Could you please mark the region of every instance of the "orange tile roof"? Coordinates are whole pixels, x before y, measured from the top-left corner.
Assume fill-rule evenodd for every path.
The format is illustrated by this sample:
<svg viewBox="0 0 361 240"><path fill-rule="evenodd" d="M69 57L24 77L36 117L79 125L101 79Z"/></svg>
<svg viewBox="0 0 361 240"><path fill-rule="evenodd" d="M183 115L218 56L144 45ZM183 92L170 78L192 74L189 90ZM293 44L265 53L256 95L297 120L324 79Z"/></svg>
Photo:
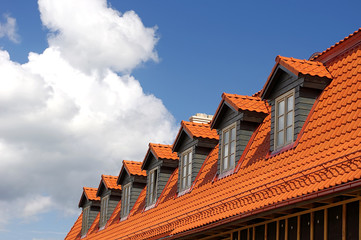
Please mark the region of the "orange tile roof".
<svg viewBox="0 0 361 240"><path fill-rule="evenodd" d="M82 220L82 212L77 219L69 232L65 238L65 240L80 239L81 237Z"/></svg>
<svg viewBox="0 0 361 240"><path fill-rule="evenodd" d="M177 153L173 152L172 151L172 145L158 144L153 143L149 143L149 147L154 154L156 158L161 159L167 159L174 160L178 160L178 156Z"/></svg>
<svg viewBox="0 0 361 240"><path fill-rule="evenodd" d="M117 181L118 177L114 176L106 175L102 175L102 180L107 188L109 189L116 190L121 190L121 186L119 185L117 185Z"/></svg>
<svg viewBox="0 0 361 240"><path fill-rule="evenodd" d="M238 111L242 110L247 111L251 111L264 113L268 114L270 111L270 107L267 102L263 100L259 97L253 96L253 97L241 95L234 94L222 93L222 98Z"/></svg>
<svg viewBox="0 0 361 240"><path fill-rule="evenodd" d="M96 188L83 187L83 190L88 200L92 201L96 200L94 201L98 201L99 200L100 202L100 197L97 197L96 194L98 189Z"/></svg>
<svg viewBox="0 0 361 240"><path fill-rule="evenodd" d="M286 150L270 156L269 151L271 122L269 114L256 130L242 155L234 174L220 179L216 179L218 155L218 146L212 150L204 162L202 168L197 177L192 191L181 196L176 196L178 170L174 171L168 182L167 187L159 198L158 205L144 212L145 198L144 188L137 202L136 211L126 220L115 223L103 230L89 235L84 239L154 239L169 235L175 238L183 238L192 231L198 231L205 227L211 227L215 224L221 224L227 221L242 219L261 212L294 203L347 189L353 186L361 186L361 60L361 44L329 62L325 65L333 76L333 80L320 95L311 112L294 145Z"/></svg>
<svg viewBox="0 0 361 240"><path fill-rule="evenodd" d="M345 45L346 40L347 41L357 40L359 39L355 39L355 35L360 34L361 32L361 28L360 28L348 36L341 40L325 50L323 52L319 53L310 59L311 60L319 60L322 56L323 58L325 54L328 53L339 46L340 45Z"/></svg>
<svg viewBox="0 0 361 240"><path fill-rule="evenodd" d="M216 130L210 128L210 124L199 123L183 121L181 123L181 128L183 128L191 137L213 139L217 140L220 138L219 137Z"/></svg>
<svg viewBox="0 0 361 240"><path fill-rule="evenodd" d="M332 79L332 77L328 70L326 68L322 63L314 61L302 60L293 58L289 58L280 56L276 56L276 64L279 64L283 66L293 73L297 76L300 74L313 76L324 77L331 79Z"/></svg>
<svg viewBox="0 0 361 240"><path fill-rule="evenodd" d="M141 170L142 162L132 161L124 160L123 163L123 165L127 170L130 175L146 176L146 172L145 170Z"/></svg>

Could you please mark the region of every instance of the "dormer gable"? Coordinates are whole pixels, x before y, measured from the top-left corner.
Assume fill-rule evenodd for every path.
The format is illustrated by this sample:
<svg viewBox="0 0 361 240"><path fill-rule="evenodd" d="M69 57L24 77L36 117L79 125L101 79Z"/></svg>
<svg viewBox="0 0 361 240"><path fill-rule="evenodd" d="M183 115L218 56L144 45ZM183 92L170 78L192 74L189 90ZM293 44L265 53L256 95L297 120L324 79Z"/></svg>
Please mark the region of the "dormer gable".
<svg viewBox="0 0 361 240"><path fill-rule="evenodd" d="M101 198L96 195L97 191L97 188L93 188L83 187L83 192L80 199L78 206L80 208L82 208L82 221L81 236L85 236L87 233L90 227L94 221L100 210L100 199Z"/></svg>
<svg viewBox="0 0 361 240"><path fill-rule="evenodd" d="M271 106L271 122L270 145L270 150L277 152L291 144L297 139L298 134L302 128L316 100L325 87L331 82L332 77L328 70L322 63L314 61L302 60L277 56L275 65L269 77L260 94L262 99L268 101Z"/></svg>
<svg viewBox="0 0 361 240"><path fill-rule="evenodd" d="M101 204L100 209L100 213L99 228L101 229L105 227L107 222L121 198L121 186L117 184L117 176L103 175L102 174L100 183L97 192L97 196L100 197Z"/></svg>
<svg viewBox="0 0 361 240"><path fill-rule="evenodd" d="M140 194L146 185L147 179L146 175L146 171L141 169L142 164L141 162L124 160L123 165L119 174L118 178L117 183L122 186L122 201L120 217L121 219L125 219L129 214L131 209L132 209Z"/></svg>
<svg viewBox="0 0 361 240"><path fill-rule="evenodd" d="M181 194L187 192L191 187L195 179L199 172L204 161L209 153L218 143L219 138L216 131L211 129L209 123L201 123L182 121L181 126L172 148L173 152L177 152L179 160L178 193Z"/></svg>
<svg viewBox="0 0 361 240"><path fill-rule="evenodd" d="M173 172L178 166L178 158L177 154L173 153L171 145L159 144L149 143L149 147L141 167L142 170L146 170L147 174L147 189L146 204L148 208L154 206L165 186L169 178Z"/></svg>
<svg viewBox="0 0 361 240"><path fill-rule="evenodd" d="M269 114L270 110L268 103L256 95L252 96L247 96L223 93L222 95L222 99L217 109L211 124L211 128L217 130L219 137L219 151L218 172L222 175L233 171L245 149L252 135L261 122L262 123L265 117Z"/></svg>

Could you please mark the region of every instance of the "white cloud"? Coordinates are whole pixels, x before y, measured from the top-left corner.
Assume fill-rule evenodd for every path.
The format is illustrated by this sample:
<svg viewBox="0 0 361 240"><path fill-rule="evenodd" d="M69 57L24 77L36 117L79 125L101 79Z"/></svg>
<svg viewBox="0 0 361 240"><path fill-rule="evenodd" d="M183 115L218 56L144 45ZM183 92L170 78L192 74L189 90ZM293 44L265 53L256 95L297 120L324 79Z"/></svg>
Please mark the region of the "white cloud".
<svg viewBox="0 0 361 240"><path fill-rule="evenodd" d="M1 154L0 169L0 225L14 217L21 218L34 217L38 214L56 209L69 214L78 213L77 206L83 186L98 186L100 179L100 173L118 175L123 159L142 160L149 142L171 142L175 134L174 119L159 99L152 95L145 94L139 82L130 75L130 71L142 62L156 58L155 45L157 41L154 28L145 28L139 17L133 12L120 13L108 7L105 1L99 0L74 1L70 0L57 1L39 0L42 23L54 33L49 38L49 47L40 54L30 53L28 63L20 64L12 61L7 51L0 49L0 150ZM114 70L127 72L120 75Z"/></svg>
<svg viewBox="0 0 361 240"><path fill-rule="evenodd" d="M8 15L4 15L4 19L7 21L4 23L0 23L0 38L4 37L8 37L12 42L18 43L19 41L19 37L16 30L17 30L16 19L11 17Z"/></svg>
<svg viewBox="0 0 361 240"><path fill-rule="evenodd" d="M128 11L122 15L117 11L107 7L107 0L89 0L65 1L39 0L39 7L43 24L52 32L48 40L50 45L59 49L63 57L72 64L85 70L90 71L101 68L110 68L117 71L128 72L139 64L150 59L157 60L157 55L154 50L154 46L158 40L155 34L155 27L151 28L146 28L136 13L132 11Z"/></svg>

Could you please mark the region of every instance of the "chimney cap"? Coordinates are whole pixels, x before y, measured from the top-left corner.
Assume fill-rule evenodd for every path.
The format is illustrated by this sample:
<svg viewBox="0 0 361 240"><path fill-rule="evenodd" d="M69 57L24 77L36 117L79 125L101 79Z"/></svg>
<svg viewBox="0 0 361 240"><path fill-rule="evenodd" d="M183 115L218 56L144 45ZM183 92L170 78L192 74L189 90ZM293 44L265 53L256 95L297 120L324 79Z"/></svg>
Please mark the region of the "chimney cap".
<svg viewBox="0 0 361 240"><path fill-rule="evenodd" d="M208 115L204 113L196 113L196 114L190 117L189 120L190 122L203 123L210 123L213 117L213 115Z"/></svg>

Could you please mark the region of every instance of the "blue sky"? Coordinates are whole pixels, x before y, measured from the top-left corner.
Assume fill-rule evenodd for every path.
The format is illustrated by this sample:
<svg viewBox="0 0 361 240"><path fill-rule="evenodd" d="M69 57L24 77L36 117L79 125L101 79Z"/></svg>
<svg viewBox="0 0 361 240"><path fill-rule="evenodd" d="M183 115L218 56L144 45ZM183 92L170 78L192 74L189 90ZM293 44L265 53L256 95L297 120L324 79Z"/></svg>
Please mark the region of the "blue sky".
<svg viewBox="0 0 361 240"><path fill-rule="evenodd" d="M106 14L111 14L106 10L111 8L123 13L132 10L137 14L131 18L144 25L139 31L150 41L138 43L142 46L149 46L148 50L140 54L137 48L127 42L120 46L106 44L89 53L80 52L88 58L100 59L90 64L82 58L73 45L84 42L83 49L93 50L94 44L86 37L98 39L99 30L88 31L88 21L77 22L77 7L82 7L82 1L70 1L70 7L61 4L53 6L47 0L39 1L43 16L41 20L38 1L2 0L0 4L0 45L2 53L6 52L11 56L0 67L12 66L17 74L0 72L0 88L17 81L16 76L26 80L14 85L8 98L0 96L0 106L7 106L9 114L1 116L4 127L0 128L0 148L6 157L0 179L0 190L6 194L0 195L0 205L11 210L0 212L8 217L0 221L0 239L63 239L79 213L76 208L83 184L95 188L99 182L101 173L118 175L123 158L142 161L149 141L172 143L180 121L198 112L214 114L223 92L250 95L261 89L274 65L276 55L306 59L314 52L322 51L361 27L359 10L361 6L359 1L294 1L145 1L131 0L123 1L112 0L100 9ZM10 18L16 20L14 38L1 32ZM124 69L127 62L117 56L127 51L127 45L131 50L126 59L134 59L134 63ZM26 204L23 211L12 214L12 204ZM70 11L66 18L55 19L60 11ZM79 42L68 34L75 29ZM69 19L74 22L74 27L61 22ZM140 120L130 124L136 116L142 116ZM36 53L31 60L27 59L30 52ZM97 149L96 153L86 153L91 148ZM43 86L51 88L51 93L44 91ZM110 94L114 94L114 100L106 98ZM106 51L105 59L98 55ZM24 162L33 167L23 168ZM113 60L117 64L108 63L107 59ZM86 14L86 6L80 14ZM117 90L110 88L115 84ZM81 90L83 86L90 91ZM129 133L126 129L135 129ZM26 189L26 193L17 193ZM7 96L7 91L0 92ZM116 86L118 80L122 85ZM103 1L91 0L95 3ZM96 74L90 76L89 71ZM101 90L95 91L95 86Z"/></svg>

